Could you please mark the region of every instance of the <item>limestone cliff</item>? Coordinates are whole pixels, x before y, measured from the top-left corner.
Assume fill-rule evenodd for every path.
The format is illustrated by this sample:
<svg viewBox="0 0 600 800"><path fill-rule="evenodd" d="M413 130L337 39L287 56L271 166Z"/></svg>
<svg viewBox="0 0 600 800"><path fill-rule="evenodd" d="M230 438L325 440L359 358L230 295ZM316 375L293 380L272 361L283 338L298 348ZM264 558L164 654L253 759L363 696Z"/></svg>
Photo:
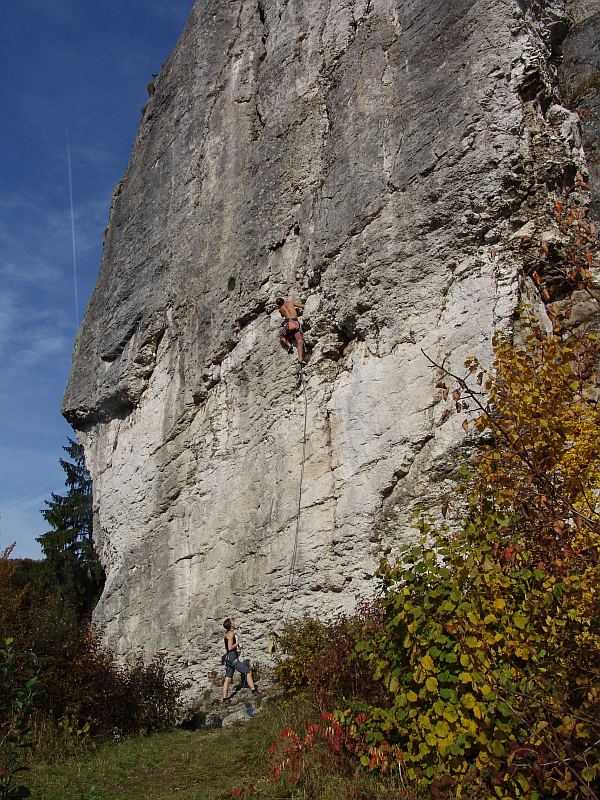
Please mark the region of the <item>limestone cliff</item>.
<svg viewBox="0 0 600 800"><path fill-rule="evenodd" d="M445 404L423 353L457 366L472 352L488 358L492 332L507 323L526 285L523 243L554 235L554 200L585 168L577 116L562 106L557 87L557 63L567 26L561 1L491 0L205 0L197 3L171 59L162 69L144 114L126 174L114 194L100 276L76 344L63 411L79 433L94 481L95 536L108 579L96 616L119 654L164 651L174 670L192 679L198 692L218 659L224 615L239 613L254 657L263 660L267 634L280 620L295 539L305 408L295 360L278 347L274 298L280 294L306 301L306 338L312 352L306 372L308 434L291 615L349 609L357 593L368 593L379 548L412 535L408 516L417 501L430 501L448 479L464 435L458 417L441 425Z"/></svg>

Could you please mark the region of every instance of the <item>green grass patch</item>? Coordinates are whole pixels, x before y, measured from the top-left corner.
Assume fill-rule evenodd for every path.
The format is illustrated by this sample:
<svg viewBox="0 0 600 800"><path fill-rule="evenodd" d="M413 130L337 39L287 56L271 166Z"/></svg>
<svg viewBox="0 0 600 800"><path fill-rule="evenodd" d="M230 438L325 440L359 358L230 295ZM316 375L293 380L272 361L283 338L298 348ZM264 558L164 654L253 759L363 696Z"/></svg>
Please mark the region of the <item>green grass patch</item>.
<svg viewBox="0 0 600 800"><path fill-rule="evenodd" d="M329 757L311 759L310 766L297 783L291 783L285 778L275 783L271 780L272 758L268 751L269 746L280 734L283 718L298 725L309 718L312 710L273 703L260 715L251 721L225 729L193 732L177 730L167 733L102 745L93 750L82 750L77 754L34 762L23 778L37 800L222 800L236 796L261 800L339 800L345 798L376 800L390 797L391 783L372 777L356 778L351 774L341 774L328 765ZM396 797L412 797L399 792L396 785ZM233 790L241 791L239 795L232 794Z"/></svg>
<svg viewBox="0 0 600 800"><path fill-rule="evenodd" d="M177 731L102 745L93 751L81 752L63 759L34 765L27 777L33 796L42 800L169 800L176 797L185 800L213 800L230 796L231 790L242 783L263 777L268 744L264 740L268 719L212 732L197 732Z"/></svg>

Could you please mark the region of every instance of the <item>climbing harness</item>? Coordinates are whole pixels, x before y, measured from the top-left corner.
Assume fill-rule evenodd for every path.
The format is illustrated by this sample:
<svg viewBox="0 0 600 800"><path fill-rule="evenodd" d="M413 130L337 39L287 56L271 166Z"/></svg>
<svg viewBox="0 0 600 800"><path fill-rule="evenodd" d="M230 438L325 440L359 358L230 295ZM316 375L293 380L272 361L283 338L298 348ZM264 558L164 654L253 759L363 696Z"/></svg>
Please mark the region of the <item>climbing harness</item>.
<svg viewBox="0 0 600 800"><path fill-rule="evenodd" d="M298 498L298 503L294 541L291 561L287 584L281 611L281 617L285 623L291 607L284 613L286 604L294 586L296 565L298 550L298 545L302 495L304 473L306 452L307 412L307 395L303 369L304 365L301 361L300 366L300 383L303 391L304 399L304 412L303 433L302 454Z"/></svg>

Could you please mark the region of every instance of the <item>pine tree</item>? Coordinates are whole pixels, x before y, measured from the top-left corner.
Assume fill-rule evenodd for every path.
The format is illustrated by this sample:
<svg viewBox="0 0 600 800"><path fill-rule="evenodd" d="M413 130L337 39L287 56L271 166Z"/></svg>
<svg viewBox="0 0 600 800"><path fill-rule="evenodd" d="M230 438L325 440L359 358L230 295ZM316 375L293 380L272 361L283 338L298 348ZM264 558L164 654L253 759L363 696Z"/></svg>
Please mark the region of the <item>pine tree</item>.
<svg viewBox="0 0 600 800"><path fill-rule="evenodd" d="M66 475L67 492L65 496L52 493L51 500L45 501L47 508L40 511L52 529L38 538L45 556L44 567L44 588L59 602L62 612L71 609L79 620L90 614L101 592L104 582L104 574L93 544L92 479L85 465L83 446L69 438L69 444L63 448L72 460L60 459L60 464Z"/></svg>

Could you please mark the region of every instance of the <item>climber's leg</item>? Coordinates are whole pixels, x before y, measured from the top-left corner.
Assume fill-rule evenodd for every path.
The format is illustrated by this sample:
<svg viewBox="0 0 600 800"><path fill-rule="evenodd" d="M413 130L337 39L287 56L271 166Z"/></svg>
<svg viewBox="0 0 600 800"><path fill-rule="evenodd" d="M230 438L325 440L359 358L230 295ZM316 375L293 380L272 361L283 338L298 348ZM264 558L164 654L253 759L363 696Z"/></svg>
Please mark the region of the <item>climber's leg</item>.
<svg viewBox="0 0 600 800"><path fill-rule="evenodd" d="M302 333L299 329L295 333L295 339L298 353L298 357L301 363L304 361L304 341Z"/></svg>
<svg viewBox="0 0 600 800"><path fill-rule="evenodd" d="M282 347L290 354L293 352L293 348L289 340L288 340L282 331L279 335L279 341Z"/></svg>

